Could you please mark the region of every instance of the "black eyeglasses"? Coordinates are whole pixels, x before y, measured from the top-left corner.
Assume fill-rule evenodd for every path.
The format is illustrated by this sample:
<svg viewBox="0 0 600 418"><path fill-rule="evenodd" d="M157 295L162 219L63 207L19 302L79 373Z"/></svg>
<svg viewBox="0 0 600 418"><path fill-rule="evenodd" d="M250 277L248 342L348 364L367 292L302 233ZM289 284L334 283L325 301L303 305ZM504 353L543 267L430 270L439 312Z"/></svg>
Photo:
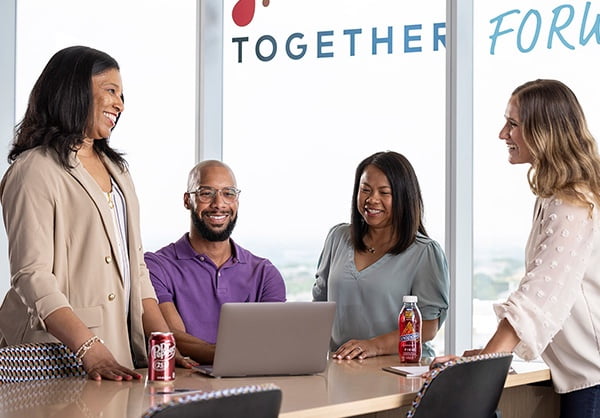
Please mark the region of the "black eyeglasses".
<svg viewBox="0 0 600 418"><path fill-rule="evenodd" d="M197 189L198 190L186 192L190 194L195 194L197 199L203 203L209 203L213 201L218 193L220 193L222 198L225 203L233 203L238 200L239 195L242 191L234 187L227 187L220 189L216 189L211 187L205 186L203 186Z"/></svg>

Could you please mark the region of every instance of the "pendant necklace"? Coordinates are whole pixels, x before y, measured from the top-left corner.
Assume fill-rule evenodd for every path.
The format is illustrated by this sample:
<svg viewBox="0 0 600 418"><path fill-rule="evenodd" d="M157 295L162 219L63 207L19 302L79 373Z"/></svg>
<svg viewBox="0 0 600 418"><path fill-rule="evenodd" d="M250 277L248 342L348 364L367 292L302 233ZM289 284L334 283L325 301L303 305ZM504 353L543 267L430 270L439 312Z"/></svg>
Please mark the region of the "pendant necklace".
<svg viewBox="0 0 600 418"><path fill-rule="evenodd" d="M114 203L112 199L112 196L111 192L105 192L108 203L109 208L112 209L114 208Z"/></svg>

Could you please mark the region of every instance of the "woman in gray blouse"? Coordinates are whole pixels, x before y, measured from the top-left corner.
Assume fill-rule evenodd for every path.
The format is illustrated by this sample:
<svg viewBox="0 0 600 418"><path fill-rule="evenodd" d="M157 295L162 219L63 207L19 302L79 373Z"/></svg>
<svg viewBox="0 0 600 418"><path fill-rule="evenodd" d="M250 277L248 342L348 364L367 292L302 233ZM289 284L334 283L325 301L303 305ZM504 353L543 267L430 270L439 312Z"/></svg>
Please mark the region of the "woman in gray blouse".
<svg viewBox="0 0 600 418"><path fill-rule="evenodd" d="M399 153L389 151L375 153L364 160L357 166L352 202L351 224L338 224L331 229L326 239L320 258L312 292L314 301L335 300L337 308L332 334L331 348L335 358L351 359L398 353L398 317L404 295L416 295L422 315L423 356L432 357L434 353L430 343L445 319L448 306L449 278L446 258L439 244L428 236L423 225L423 204L419 185L413 168L408 160Z"/></svg>

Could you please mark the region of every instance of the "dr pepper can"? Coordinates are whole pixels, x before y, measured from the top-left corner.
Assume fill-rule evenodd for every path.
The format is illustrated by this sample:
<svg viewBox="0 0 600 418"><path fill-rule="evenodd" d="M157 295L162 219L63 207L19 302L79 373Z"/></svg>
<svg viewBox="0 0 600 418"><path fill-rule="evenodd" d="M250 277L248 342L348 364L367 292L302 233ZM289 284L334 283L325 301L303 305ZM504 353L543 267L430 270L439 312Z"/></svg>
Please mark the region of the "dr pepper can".
<svg viewBox="0 0 600 418"><path fill-rule="evenodd" d="M153 381L159 381L163 382L175 380L175 353L176 351L175 340L171 332L152 332L148 344L148 380Z"/></svg>

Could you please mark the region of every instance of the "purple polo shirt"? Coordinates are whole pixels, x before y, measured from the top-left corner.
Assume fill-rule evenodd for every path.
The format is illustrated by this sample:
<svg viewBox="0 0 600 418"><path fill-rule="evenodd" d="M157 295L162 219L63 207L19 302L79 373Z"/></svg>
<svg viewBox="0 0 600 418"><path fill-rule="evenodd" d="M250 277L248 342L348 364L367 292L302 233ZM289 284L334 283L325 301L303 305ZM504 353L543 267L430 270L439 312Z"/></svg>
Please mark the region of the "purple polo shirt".
<svg viewBox="0 0 600 418"><path fill-rule="evenodd" d="M199 254L192 248L187 233L176 242L166 246L154 253L150 252L145 253L145 261L150 272L150 277L160 304L166 302L174 302L188 333L209 343L215 344L221 305L227 302L255 302L286 301L285 285L282 276L275 266L267 259L258 257L231 241L233 248L233 256L218 269L210 258L203 254Z"/></svg>

